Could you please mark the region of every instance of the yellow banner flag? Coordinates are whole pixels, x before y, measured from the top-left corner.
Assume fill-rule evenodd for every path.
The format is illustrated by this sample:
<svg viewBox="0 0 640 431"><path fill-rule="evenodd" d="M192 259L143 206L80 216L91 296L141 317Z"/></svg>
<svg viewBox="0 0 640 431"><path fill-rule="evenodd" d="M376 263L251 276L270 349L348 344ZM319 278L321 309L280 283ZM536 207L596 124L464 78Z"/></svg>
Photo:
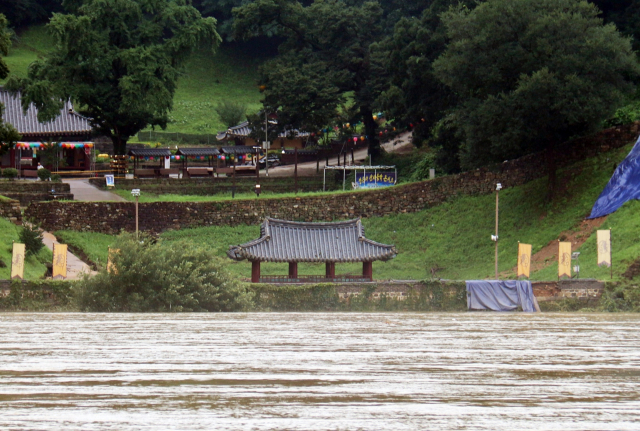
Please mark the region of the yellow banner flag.
<svg viewBox="0 0 640 431"><path fill-rule="evenodd" d="M518 248L518 256L517 273L517 277L521 277L521 276L529 278L530 276L530 268L532 245L528 244L519 243Z"/></svg>
<svg viewBox="0 0 640 431"><path fill-rule="evenodd" d="M558 272L559 278L566 277L564 276L571 278L571 242L559 242L558 267Z"/></svg>
<svg viewBox="0 0 640 431"><path fill-rule="evenodd" d="M59 277L60 278L67 278L67 244L58 244L54 243L53 250L53 278Z"/></svg>
<svg viewBox="0 0 640 431"><path fill-rule="evenodd" d="M15 278L24 279L24 271L25 249L25 244L13 243L12 263L11 268L11 279Z"/></svg>
<svg viewBox="0 0 640 431"><path fill-rule="evenodd" d="M610 230L598 230L597 233L598 260L598 266L602 266L611 267L611 245Z"/></svg>
<svg viewBox="0 0 640 431"><path fill-rule="evenodd" d="M110 273L117 274L117 270L114 264L113 263L113 258L116 254L120 252L120 251L121 250L117 249L108 248L108 254L107 271Z"/></svg>

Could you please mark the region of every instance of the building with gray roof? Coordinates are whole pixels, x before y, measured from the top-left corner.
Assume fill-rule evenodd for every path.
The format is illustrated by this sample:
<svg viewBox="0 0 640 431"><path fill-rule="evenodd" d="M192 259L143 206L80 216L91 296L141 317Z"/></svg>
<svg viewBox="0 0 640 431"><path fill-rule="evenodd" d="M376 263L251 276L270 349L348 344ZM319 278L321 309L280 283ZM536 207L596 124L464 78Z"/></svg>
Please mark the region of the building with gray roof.
<svg viewBox="0 0 640 431"><path fill-rule="evenodd" d="M304 281L297 273L297 262L324 262L326 266L326 275L323 280L336 280L335 263L363 262L363 275L356 281L370 281L372 277L372 261L384 261L394 258L397 253L395 246L382 244L366 238L364 234L364 228L360 219L336 222L297 222L266 218L260 227L261 234L259 238L241 245L231 246L227 253L231 259L239 261L245 259L252 262L252 282L260 282L260 262L289 262L289 277L281 277L281 281L295 282ZM306 278L311 281L321 281L316 278ZM277 281L273 277L263 281Z"/></svg>

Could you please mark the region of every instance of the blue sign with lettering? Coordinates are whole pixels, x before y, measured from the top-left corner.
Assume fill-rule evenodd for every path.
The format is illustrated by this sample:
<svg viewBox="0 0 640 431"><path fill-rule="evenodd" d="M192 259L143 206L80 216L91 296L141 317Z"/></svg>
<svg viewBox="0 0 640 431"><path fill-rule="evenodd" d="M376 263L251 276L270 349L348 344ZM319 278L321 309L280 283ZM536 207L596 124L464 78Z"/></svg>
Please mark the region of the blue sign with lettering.
<svg viewBox="0 0 640 431"><path fill-rule="evenodd" d="M396 184L396 172L356 172L356 177L355 175L356 183L358 188L375 188L382 187L391 186Z"/></svg>

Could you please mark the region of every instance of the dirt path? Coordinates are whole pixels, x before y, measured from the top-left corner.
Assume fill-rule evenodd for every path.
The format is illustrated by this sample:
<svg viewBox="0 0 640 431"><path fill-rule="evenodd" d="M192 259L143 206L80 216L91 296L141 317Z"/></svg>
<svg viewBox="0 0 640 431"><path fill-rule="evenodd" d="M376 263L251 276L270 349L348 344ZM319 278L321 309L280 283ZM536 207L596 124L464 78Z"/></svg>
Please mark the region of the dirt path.
<svg viewBox="0 0 640 431"><path fill-rule="evenodd" d="M120 196L105 190L101 190L91 185L87 179L69 179L64 181L70 185L70 191L74 196L74 200L79 201L109 201L122 202L127 201Z"/></svg>
<svg viewBox="0 0 640 431"><path fill-rule="evenodd" d="M88 265L73 254L67 250L67 280L75 280L80 279L83 273L94 275L98 272L93 271ZM47 248L53 251L53 245L59 243L53 234L44 231L43 236L43 242Z"/></svg>
<svg viewBox="0 0 640 431"><path fill-rule="evenodd" d="M411 142L412 136L412 132L406 132L399 135L394 139L381 146L388 152L407 153L412 151L413 147ZM294 165L283 165L285 166L270 167L269 172L269 177L289 177L293 176L294 170ZM316 175L317 162L312 162L298 163L298 176L312 176ZM354 151L354 157L355 163L358 164L362 162L367 158L368 150L364 148ZM326 163L326 159L321 159L319 163L319 172L321 173ZM329 166L337 165L337 157L334 156L329 159ZM260 176L266 176L265 170L260 170ZM350 153L347 157L347 164L351 163ZM340 163L342 164L343 160L341 157ZM374 165L377 162L373 160Z"/></svg>
<svg viewBox="0 0 640 431"><path fill-rule="evenodd" d="M532 256L530 269L532 273L557 262L558 245L558 241L562 241L571 242L572 246L572 251L575 251L584 244L591 235L593 231L602 225L606 221L607 216L597 218L584 220L572 230L561 232L557 239L551 241L539 251ZM505 278L516 273L517 265L510 270L500 273L500 278Z"/></svg>

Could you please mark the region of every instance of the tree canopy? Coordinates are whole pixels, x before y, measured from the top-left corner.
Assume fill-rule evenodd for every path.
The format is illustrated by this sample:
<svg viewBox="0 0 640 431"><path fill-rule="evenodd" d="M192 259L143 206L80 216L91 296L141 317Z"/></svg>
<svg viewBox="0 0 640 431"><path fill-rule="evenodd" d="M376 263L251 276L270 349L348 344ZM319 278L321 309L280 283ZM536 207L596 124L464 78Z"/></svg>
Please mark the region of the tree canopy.
<svg viewBox="0 0 640 431"><path fill-rule="evenodd" d="M462 134L461 161L466 168L517 157L530 152L546 150L548 155L551 190L555 179L555 149L569 139L594 129L618 107L634 90L632 79L638 76L639 68L629 39L622 36L613 25L604 25L597 8L586 1L564 0L489 0L472 10L460 6L442 15L450 40L444 53L434 63L435 75L455 93L458 100L453 117Z"/></svg>
<svg viewBox="0 0 640 431"><path fill-rule="evenodd" d="M379 147L373 115L376 87L383 77L383 70L376 68L369 49L371 44L380 39L382 32L382 9L378 3L368 2L352 6L340 0L315 0L308 7L295 0L258 0L234 10L234 31L237 37L247 38L264 34L267 30L284 38L284 42L279 45L280 56L266 63L261 69L260 84L264 91L263 102L267 111L279 111L279 126L314 131L331 122L336 116L336 111L348 96L359 109L359 117L363 120L372 153L377 154Z"/></svg>
<svg viewBox="0 0 640 431"><path fill-rule="evenodd" d="M81 113L89 117L97 133L112 138L115 154L123 154L128 139L147 126L166 126L182 65L201 43L207 43L214 49L220 41L214 18L203 18L188 0L75 0L64 5L74 13L54 15L47 27L55 37L55 48L50 55L31 64L27 79L9 78L8 87L14 90L21 89L24 110L33 102L38 109L40 121L47 121L58 115L65 99L71 99Z"/></svg>
<svg viewBox="0 0 640 431"><path fill-rule="evenodd" d="M11 40L7 28L8 23L6 17L0 13L0 79L5 79L9 73L9 69L2 57L8 55L9 48L11 47ZM0 155L4 154L6 151L14 145L16 141L20 139L20 135L11 124L4 123L2 119L4 107L0 102Z"/></svg>

